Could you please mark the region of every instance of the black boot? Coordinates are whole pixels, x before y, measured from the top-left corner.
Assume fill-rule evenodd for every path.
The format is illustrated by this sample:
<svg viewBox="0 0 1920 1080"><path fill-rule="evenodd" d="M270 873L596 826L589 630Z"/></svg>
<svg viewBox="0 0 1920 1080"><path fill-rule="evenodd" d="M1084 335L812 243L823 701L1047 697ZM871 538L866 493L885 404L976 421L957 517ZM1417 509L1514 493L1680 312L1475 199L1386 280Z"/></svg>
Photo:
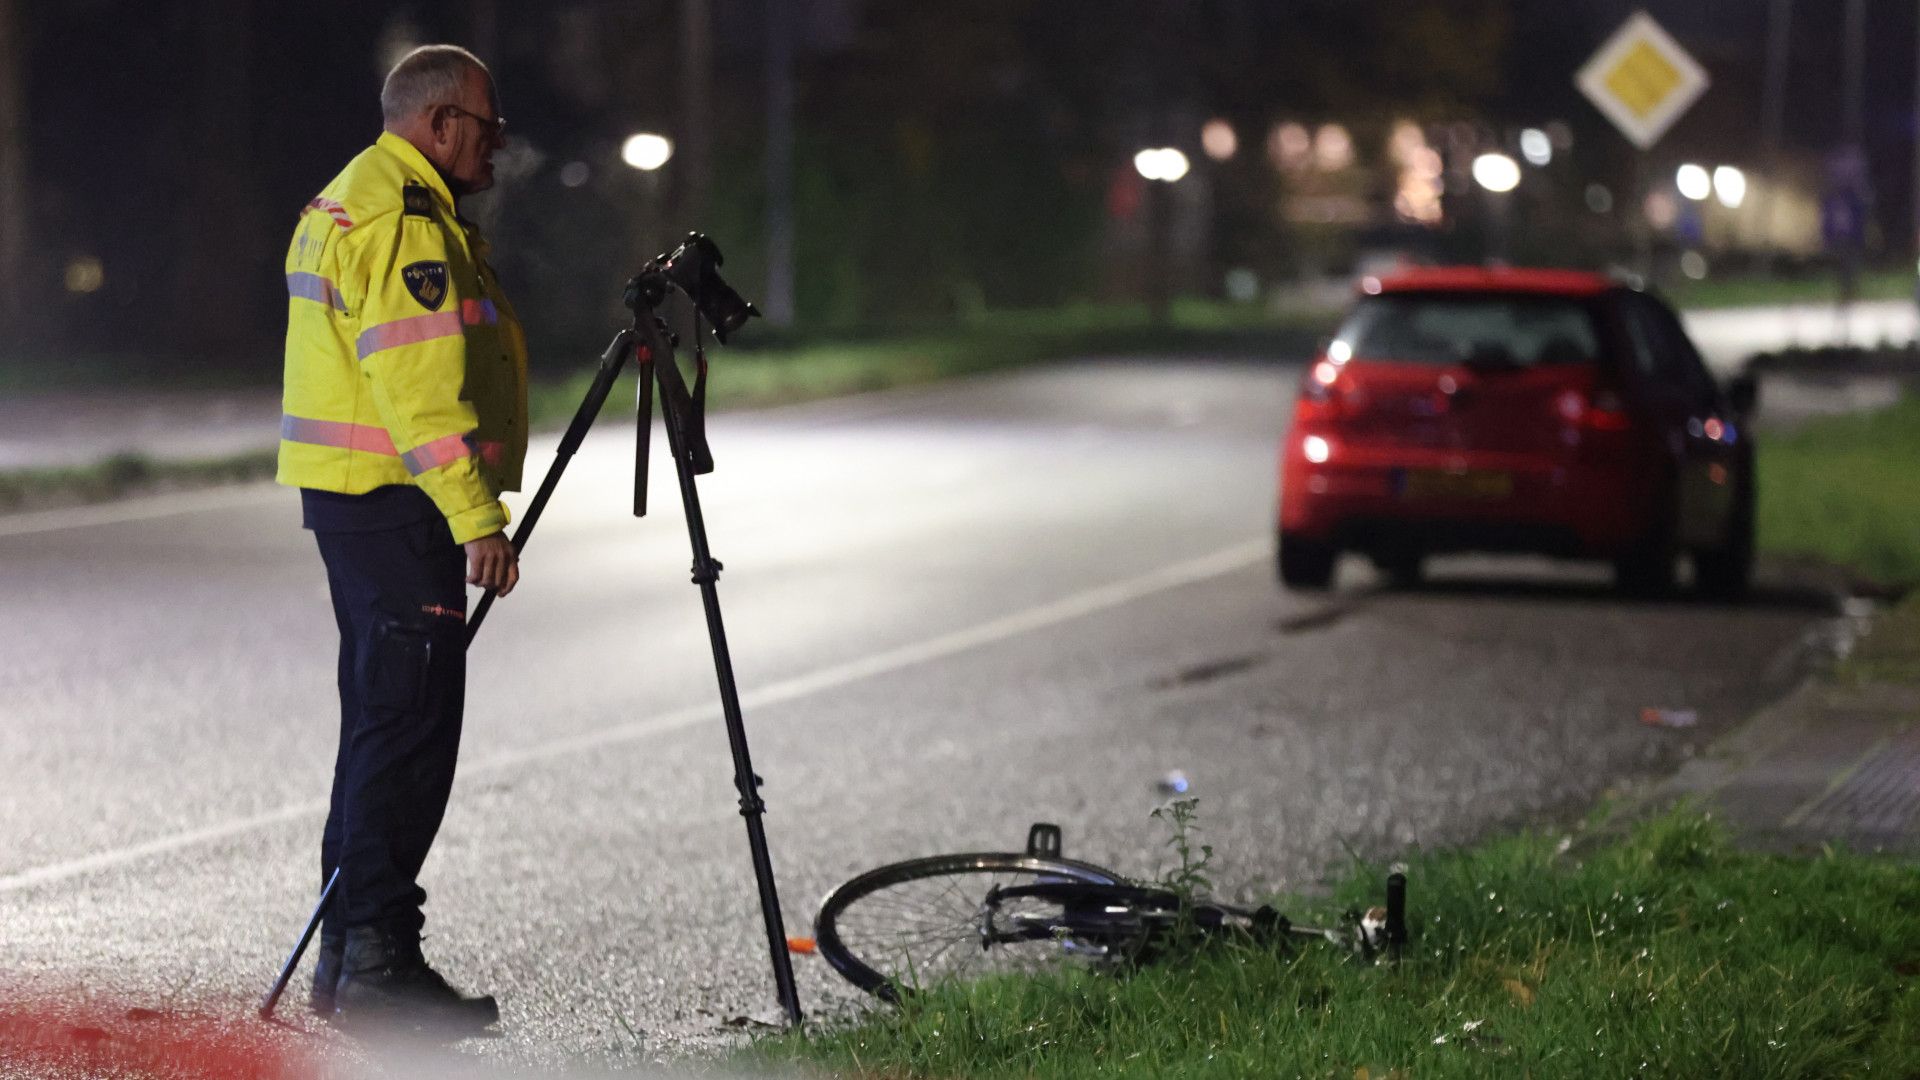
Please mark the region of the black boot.
<svg viewBox="0 0 1920 1080"><path fill-rule="evenodd" d="M344 949L344 940L338 937L330 938L323 933L317 955L309 1001L309 1007L312 1012L324 1018L331 1018L335 1010L337 986L340 978Z"/></svg>
<svg viewBox="0 0 1920 1080"><path fill-rule="evenodd" d="M356 927L347 929L341 975L335 997L338 1021L349 1026L368 1025L420 1029L451 1033L474 1033L498 1020L498 1008L493 996L466 996L457 991L425 962L416 936L395 934L376 927Z"/></svg>

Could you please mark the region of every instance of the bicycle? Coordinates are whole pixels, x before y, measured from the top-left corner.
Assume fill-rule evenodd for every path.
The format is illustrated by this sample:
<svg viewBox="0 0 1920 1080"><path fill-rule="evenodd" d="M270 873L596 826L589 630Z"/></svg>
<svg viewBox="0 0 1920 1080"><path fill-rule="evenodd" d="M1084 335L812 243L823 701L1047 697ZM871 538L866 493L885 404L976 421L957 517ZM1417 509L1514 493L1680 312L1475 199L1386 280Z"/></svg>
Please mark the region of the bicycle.
<svg viewBox="0 0 1920 1080"><path fill-rule="evenodd" d="M1184 897L1174 890L1137 883L1101 866L1063 857L1060 828L1038 822L1030 828L1025 852L965 853L924 857L885 865L850 879L826 897L815 920L815 948L839 974L867 993L896 1004L918 987L965 975L1037 970L1064 958L1109 967L1150 964L1185 935L1200 938L1230 936L1283 945L1294 938L1319 938L1369 960L1397 961L1407 938L1404 873L1388 875L1385 905L1346 913L1339 927L1323 928L1296 924L1269 906L1251 909Z"/></svg>

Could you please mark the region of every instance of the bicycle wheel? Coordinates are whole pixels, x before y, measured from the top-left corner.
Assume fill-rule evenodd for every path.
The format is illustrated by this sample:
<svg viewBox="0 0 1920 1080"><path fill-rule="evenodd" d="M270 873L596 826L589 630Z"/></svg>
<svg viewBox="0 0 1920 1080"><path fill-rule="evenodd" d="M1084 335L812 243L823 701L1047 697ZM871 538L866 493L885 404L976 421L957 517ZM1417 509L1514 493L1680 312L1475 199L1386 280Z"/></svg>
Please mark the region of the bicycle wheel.
<svg viewBox="0 0 1920 1080"><path fill-rule="evenodd" d="M996 889L1056 883L1119 887L1126 882L1118 874L1089 863L1011 853L976 853L926 857L883 866L847 881L826 898L815 921L817 949L840 974L858 987L888 1001L898 1001L902 990L946 980L1009 971L1033 971L1074 952L1081 943L1062 933L1023 939L1016 934L990 932L988 926L1059 926L1066 909L1060 899L1027 896L988 903Z"/></svg>

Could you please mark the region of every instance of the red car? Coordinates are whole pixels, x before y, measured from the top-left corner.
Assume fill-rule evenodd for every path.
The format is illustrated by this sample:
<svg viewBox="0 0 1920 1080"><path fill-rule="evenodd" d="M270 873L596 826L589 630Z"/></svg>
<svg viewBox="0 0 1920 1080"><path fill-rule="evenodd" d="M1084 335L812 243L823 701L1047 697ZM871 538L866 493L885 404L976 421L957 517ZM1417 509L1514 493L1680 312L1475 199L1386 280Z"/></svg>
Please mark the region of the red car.
<svg viewBox="0 0 1920 1080"><path fill-rule="evenodd" d="M1752 567L1754 506L1753 449L1746 422L1756 385L1744 376L1723 388L1711 375L1672 311L1658 300L1600 274L1552 270L1429 268L1369 280L1337 335L1306 370L1281 452L1277 563L1280 580L1291 588L1327 588L1342 552L1364 553L1395 582L1416 581L1429 554L1470 550L1520 552L1611 560L1621 587L1643 593L1672 588L1679 556L1689 556L1699 590L1727 597L1745 590Z"/></svg>

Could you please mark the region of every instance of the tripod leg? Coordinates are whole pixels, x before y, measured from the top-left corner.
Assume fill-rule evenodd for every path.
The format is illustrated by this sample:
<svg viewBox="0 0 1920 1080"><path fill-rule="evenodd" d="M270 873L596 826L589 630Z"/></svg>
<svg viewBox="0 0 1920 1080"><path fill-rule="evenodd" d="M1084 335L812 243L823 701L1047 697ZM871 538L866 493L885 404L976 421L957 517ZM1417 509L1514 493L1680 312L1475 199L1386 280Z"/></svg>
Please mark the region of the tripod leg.
<svg viewBox="0 0 1920 1080"><path fill-rule="evenodd" d="M340 871L337 866L330 876L299 940L287 958L275 982L258 1009L258 1015L263 1019L270 1019L284 991L322 921L339 880Z"/></svg>
<svg viewBox="0 0 1920 1080"><path fill-rule="evenodd" d="M778 998L791 1026L798 1027L803 1020L763 824L764 804L758 794L716 589L721 565L711 556L696 486L696 467L687 424L691 402L672 367L672 353L647 318L637 319L645 345L653 351L671 457L675 462L693 557L693 581L700 587L729 741L736 771L735 778L760 897Z"/></svg>
<svg viewBox="0 0 1920 1080"><path fill-rule="evenodd" d="M566 468L601 409L621 368L632 349L633 333L624 329L617 335L603 354L596 376L556 450L556 457L512 539L516 553L522 551ZM496 597L495 590L488 589L478 602L468 620L467 639L470 644Z"/></svg>

